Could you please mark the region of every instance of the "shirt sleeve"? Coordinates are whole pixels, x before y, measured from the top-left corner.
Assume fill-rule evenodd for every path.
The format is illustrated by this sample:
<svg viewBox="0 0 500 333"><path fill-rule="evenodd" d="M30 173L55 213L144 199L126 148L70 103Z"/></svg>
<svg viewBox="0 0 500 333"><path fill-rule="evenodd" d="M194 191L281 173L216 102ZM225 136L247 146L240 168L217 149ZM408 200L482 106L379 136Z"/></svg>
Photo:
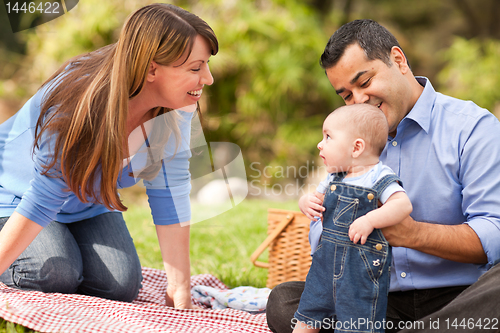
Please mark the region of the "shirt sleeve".
<svg viewBox="0 0 500 333"><path fill-rule="evenodd" d="M309 234L308 236L311 249L311 255L313 255L319 243L320 238L322 233L322 222L320 218L319 217L314 220L310 222L310 229Z"/></svg>
<svg viewBox="0 0 500 333"><path fill-rule="evenodd" d="M154 223L157 225L168 225L191 221L190 197L191 183L191 176L189 170L189 159L191 155L190 145L191 123L194 113L181 111L177 111L180 116L178 123L180 130L180 138L181 142L178 143L173 134L165 146L163 158L160 160L161 168L157 176L152 181L144 180L143 182L146 187L146 191Z"/></svg>
<svg viewBox="0 0 500 333"><path fill-rule="evenodd" d="M62 174L57 165L50 170L48 175L42 175L43 170L46 163L51 160L53 155L51 145L55 139L54 135L49 138L43 138L40 147L35 151L33 176L28 189L23 196L15 211L27 218L44 227L46 227L50 222L55 220L57 214L70 195L66 182L62 179Z"/></svg>
<svg viewBox="0 0 500 333"><path fill-rule="evenodd" d="M462 184L462 194L463 198L462 209L467 220L466 222L477 234L488 259L487 268L491 267L500 261L500 174L499 170L500 160L500 122L489 112L475 122L471 131L467 131L468 135L461 138L462 142L461 161L459 173L459 178Z"/></svg>
<svg viewBox="0 0 500 333"><path fill-rule="evenodd" d="M397 182L393 182L389 185L388 185L386 189L381 193L380 197L380 201L383 205L394 193L399 192L405 192L405 191Z"/></svg>
<svg viewBox="0 0 500 333"><path fill-rule="evenodd" d="M310 222L310 229L308 237L311 248L311 255L313 255L319 243L322 231L322 224L321 219L317 218ZM319 183L316 190L320 193L325 194L329 184L332 178L332 174L328 174L326 178Z"/></svg>
<svg viewBox="0 0 500 333"><path fill-rule="evenodd" d="M326 178L319 183L316 190L320 193L325 194L329 184L330 183L332 179L332 175L330 174L328 174Z"/></svg>
<svg viewBox="0 0 500 333"><path fill-rule="evenodd" d="M406 192L404 189L398 182L394 181L389 184L386 188L380 195L379 199L382 204L383 204L388 200L390 196L397 192ZM379 179L388 174L395 174L394 171L387 166L384 165L379 176Z"/></svg>

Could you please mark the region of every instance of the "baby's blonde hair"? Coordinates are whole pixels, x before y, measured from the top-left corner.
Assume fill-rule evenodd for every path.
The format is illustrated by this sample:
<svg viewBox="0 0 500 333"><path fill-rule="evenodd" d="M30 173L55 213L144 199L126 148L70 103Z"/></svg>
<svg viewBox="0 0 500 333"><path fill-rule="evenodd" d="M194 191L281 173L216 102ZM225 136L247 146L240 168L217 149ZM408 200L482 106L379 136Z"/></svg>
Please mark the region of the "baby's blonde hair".
<svg viewBox="0 0 500 333"><path fill-rule="evenodd" d="M354 104L340 107L332 112L329 116L334 116L340 118L335 121L344 121L347 129L355 136L361 138L365 141L367 147L372 149L373 153L380 155L382 152L387 142L389 128L387 120L383 112L378 108L372 105L366 104Z"/></svg>

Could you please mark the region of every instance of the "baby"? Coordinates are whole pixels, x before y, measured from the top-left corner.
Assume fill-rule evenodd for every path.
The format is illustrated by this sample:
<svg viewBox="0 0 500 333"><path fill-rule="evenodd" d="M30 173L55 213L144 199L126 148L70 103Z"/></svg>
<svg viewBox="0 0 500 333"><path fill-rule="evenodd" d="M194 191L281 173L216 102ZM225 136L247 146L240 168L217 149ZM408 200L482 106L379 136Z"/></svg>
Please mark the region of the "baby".
<svg viewBox="0 0 500 333"><path fill-rule="evenodd" d="M318 332L320 328L335 328L336 332L347 331L384 332L390 276L391 248L379 229L396 224L408 217L412 210L411 203L394 172L378 160L387 142L388 124L383 112L376 107L366 104L356 104L338 108L327 117L323 126L323 140L317 145L329 175L319 186L315 193L303 196L299 201L300 210L310 218L324 221L319 242L310 241L314 252L312 263L294 320L295 327L294 332Z"/></svg>

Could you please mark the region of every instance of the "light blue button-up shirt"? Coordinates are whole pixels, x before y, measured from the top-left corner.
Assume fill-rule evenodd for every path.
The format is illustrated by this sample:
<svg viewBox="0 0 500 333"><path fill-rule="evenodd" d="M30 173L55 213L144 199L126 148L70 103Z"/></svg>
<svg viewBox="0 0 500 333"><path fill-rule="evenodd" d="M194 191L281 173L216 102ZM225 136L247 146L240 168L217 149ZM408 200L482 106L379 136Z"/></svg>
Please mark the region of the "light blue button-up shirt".
<svg viewBox="0 0 500 333"><path fill-rule="evenodd" d="M464 101L437 93L426 78L418 77L419 83L426 88L411 111L398 125L396 137L390 138L381 156L380 160L392 169L402 180L406 191L413 205L412 217L417 221L450 225L467 223L478 235L488 259L488 265L466 264L447 260L411 249L400 247L393 247L393 264L391 270L391 291L433 288L473 284L489 268L500 260L500 123L494 115L470 101ZM311 238L319 238L322 229L315 226L311 229Z"/></svg>

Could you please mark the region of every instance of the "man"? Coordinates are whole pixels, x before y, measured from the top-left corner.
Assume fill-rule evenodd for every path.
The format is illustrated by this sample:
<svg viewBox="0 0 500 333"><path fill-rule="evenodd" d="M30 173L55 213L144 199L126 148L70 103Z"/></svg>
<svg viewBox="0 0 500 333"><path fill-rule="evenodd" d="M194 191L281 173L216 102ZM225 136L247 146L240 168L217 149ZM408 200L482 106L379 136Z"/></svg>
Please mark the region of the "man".
<svg viewBox="0 0 500 333"><path fill-rule="evenodd" d="M390 289L386 323L374 323L385 325L387 332L395 332L426 316L431 320L433 314L451 301L500 260L500 122L490 113L471 102L461 101L436 92L427 78L413 76L405 55L394 36L382 26L371 20L356 20L343 26L332 35L321 58L321 65L337 94L343 98L346 104L367 103L377 106L384 112L389 124L389 139L380 160L393 169L401 179L414 208L410 218L395 226L383 229L383 234L393 247L393 258ZM292 331L291 320L296 309L304 286L303 281L280 284L271 293L267 308L268 323L272 331L280 333ZM321 202L307 194L298 201L302 211L311 217L322 211ZM321 224L312 222L310 234L311 243L316 245L321 231ZM480 282L474 288L487 288L497 284ZM469 308L471 318L479 319L480 313ZM461 296L454 303L469 299ZM458 304L459 309L467 309L466 305ZM440 315L448 313L444 308Z"/></svg>

